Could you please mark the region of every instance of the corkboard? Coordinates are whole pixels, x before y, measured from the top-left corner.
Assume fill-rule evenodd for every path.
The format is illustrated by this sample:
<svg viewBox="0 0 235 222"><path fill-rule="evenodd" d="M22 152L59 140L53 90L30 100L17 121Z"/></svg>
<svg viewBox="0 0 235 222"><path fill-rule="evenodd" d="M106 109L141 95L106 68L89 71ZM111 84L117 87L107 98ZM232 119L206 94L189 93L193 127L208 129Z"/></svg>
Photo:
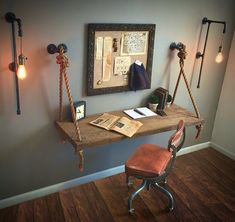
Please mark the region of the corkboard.
<svg viewBox="0 0 235 222"><path fill-rule="evenodd" d="M129 69L131 64L138 60L143 63L144 66L151 80L152 62L154 42L155 26L154 24L88 24L88 67L87 90L87 95L94 95L119 92L129 90L128 84L129 76Z"/></svg>

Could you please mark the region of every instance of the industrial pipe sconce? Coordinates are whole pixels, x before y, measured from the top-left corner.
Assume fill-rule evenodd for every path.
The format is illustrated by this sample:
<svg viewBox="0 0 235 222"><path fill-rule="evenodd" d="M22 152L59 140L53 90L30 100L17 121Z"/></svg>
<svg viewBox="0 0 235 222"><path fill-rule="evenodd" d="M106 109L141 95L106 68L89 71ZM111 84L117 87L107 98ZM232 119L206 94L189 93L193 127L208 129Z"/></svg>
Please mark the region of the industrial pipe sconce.
<svg viewBox="0 0 235 222"><path fill-rule="evenodd" d="M222 37L221 41L215 61L218 63L222 62L223 58L222 52L223 46L223 38L226 31L226 22L224 21L220 21L210 20L205 17L204 17L202 21L202 25L209 23L208 24L206 35L203 51L203 53L199 52L197 52L196 57L197 59L202 58L201 60L201 64L199 73L199 77L198 81L197 88L200 88L200 84L202 69L204 60L205 52L207 44L208 36L211 23L216 23L223 24L224 28L223 29Z"/></svg>
<svg viewBox="0 0 235 222"><path fill-rule="evenodd" d="M9 12L5 14L5 20L10 23L11 23L12 31L13 50L13 54L14 60L13 62L9 64L9 69L13 72L15 73L16 94L17 104L17 114L20 115L21 113L20 105L19 92L19 86L18 79L24 79L26 76L25 61L27 58L23 55L22 50L22 39L23 35L22 28L22 24L21 19L17 18L16 17L14 13L10 12ZM18 35L20 39L20 54L17 61L17 57L16 40L15 29L15 22L17 23L18 27Z"/></svg>

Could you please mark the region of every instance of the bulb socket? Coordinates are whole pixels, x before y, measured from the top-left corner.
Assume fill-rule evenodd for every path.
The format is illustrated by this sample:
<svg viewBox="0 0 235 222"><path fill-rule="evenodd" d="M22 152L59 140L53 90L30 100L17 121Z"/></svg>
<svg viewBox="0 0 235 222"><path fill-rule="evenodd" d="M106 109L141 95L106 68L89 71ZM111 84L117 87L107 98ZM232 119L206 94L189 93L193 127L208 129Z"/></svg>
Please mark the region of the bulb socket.
<svg viewBox="0 0 235 222"><path fill-rule="evenodd" d="M19 63L19 65L25 65L25 61L27 58L22 54L21 53L18 57Z"/></svg>
<svg viewBox="0 0 235 222"><path fill-rule="evenodd" d="M218 54L219 53L223 52L222 51L222 46L219 46Z"/></svg>

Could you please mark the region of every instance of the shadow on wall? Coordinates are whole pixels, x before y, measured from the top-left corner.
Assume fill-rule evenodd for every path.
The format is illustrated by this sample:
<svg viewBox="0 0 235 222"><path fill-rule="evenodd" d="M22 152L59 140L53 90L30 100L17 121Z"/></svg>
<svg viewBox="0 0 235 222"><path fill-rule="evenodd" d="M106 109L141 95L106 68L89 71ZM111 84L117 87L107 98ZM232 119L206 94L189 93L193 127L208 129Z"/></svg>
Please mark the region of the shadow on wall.
<svg viewBox="0 0 235 222"><path fill-rule="evenodd" d="M15 90L15 86L13 80L14 80L13 77L14 73L11 73L8 68L8 66L4 66L5 62L3 62L3 58L1 56L0 59L0 116L4 115L5 111L6 113L6 108L4 104L7 102L6 99L8 102L12 102L10 101L10 97L6 95L12 94L10 93L11 87L13 91L14 88ZM12 76L12 77L10 76L11 74ZM1 45L0 47L1 49Z"/></svg>
<svg viewBox="0 0 235 222"><path fill-rule="evenodd" d="M28 135L22 143L17 143L17 145L10 147L1 148L0 164L1 164L5 161L9 161L9 159L16 159L18 158L25 153L26 154L25 158L27 159L37 154L36 150L39 149L43 154L43 150L44 150L51 146L52 146L53 149L54 144L60 141L60 138L55 128L53 123L49 123L51 124L46 125L38 130L33 132L32 134Z"/></svg>
<svg viewBox="0 0 235 222"><path fill-rule="evenodd" d="M169 49L168 52L166 65L165 65L162 77L164 77L159 81L163 83L166 82L166 87L169 91L170 87L170 84L171 80L170 82L171 77L170 79L171 71L171 64L173 60L175 57L175 53Z"/></svg>
<svg viewBox="0 0 235 222"><path fill-rule="evenodd" d="M203 26L202 24L198 35L198 36L196 44L196 52L198 52L200 51L200 41L202 34ZM192 87L192 86L194 75L197 75L195 74L194 74L196 67L197 62L195 61L197 61L196 57L196 53L195 54L195 58L193 64L192 72L190 80L190 87Z"/></svg>
<svg viewBox="0 0 235 222"><path fill-rule="evenodd" d="M15 77L15 73L9 70L9 65L12 61L12 57L11 52L7 51L3 53L5 49L3 43L5 41L1 42L0 40L0 47L3 56L0 56L0 116L2 116L8 112L8 108L9 106L10 108L9 109L15 109L14 114L16 111L16 102Z"/></svg>
<svg viewBox="0 0 235 222"><path fill-rule="evenodd" d="M55 93L53 93L57 90L56 87L58 88L58 82L59 74L55 73L48 72L47 68L52 65L52 58L47 52L46 48L37 48L39 49L33 51L33 54L31 54L27 65L32 68L29 70L30 74L28 76L29 80L27 82L27 88L30 89L35 90L32 88L37 87L38 89L37 91L41 94L40 99L42 100L43 106L48 118L50 121L54 119L57 115L58 111L53 108L51 104L54 104L49 100L58 100L58 98L52 98ZM55 59L54 57L53 61L56 65ZM24 93L26 94L26 90Z"/></svg>
<svg viewBox="0 0 235 222"><path fill-rule="evenodd" d="M82 89L82 96L87 96L87 66L90 64L87 64L87 60L88 54L87 55L88 47L88 24L85 24L84 27L84 43L83 52L83 56L85 63L84 61L82 76L83 76L82 81L83 84L81 85L83 86Z"/></svg>
<svg viewBox="0 0 235 222"><path fill-rule="evenodd" d="M168 90L170 89L171 77L172 73L171 69L171 65L174 59L177 59L178 61L178 57L176 52L169 49L168 52L166 63L165 68L164 66L162 78L160 81L160 84L161 82L163 86L165 82L165 85ZM200 23L200 27L198 27L198 37L196 38L197 40L195 43L195 49L189 52L195 54L195 57L193 54L194 61L193 59L193 64L191 73L189 82L190 84L190 86L192 86L192 82L194 73L196 68L197 59L196 58L196 53L194 53L194 51L196 52L200 51L199 49L200 45L200 41L202 34L203 27ZM186 47L186 52L187 50L187 45ZM180 66L179 69L180 71Z"/></svg>
<svg viewBox="0 0 235 222"><path fill-rule="evenodd" d="M10 190L16 194L34 189L56 183L58 179L63 180L67 169L74 169L72 174L77 174L78 177L80 173L77 169L77 157L73 153L73 147L69 144L61 144L61 139L53 124L46 125L33 133L22 143L10 148L1 149L0 164L1 185L0 198L4 198L8 195L9 189L9 184L13 184ZM10 196L15 195L11 193Z"/></svg>

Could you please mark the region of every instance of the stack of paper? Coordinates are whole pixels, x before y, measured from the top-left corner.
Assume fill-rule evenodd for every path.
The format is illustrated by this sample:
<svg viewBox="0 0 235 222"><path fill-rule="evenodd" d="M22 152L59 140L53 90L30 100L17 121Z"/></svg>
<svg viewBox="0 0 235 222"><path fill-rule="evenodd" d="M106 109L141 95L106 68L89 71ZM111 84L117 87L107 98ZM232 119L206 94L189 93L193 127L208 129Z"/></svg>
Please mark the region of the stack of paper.
<svg viewBox="0 0 235 222"><path fill-rule="evenodd" d="M124 110L124 112L132 118L135 119L146 117L153 116L154 116L158 115L146 107L139 107L141 108L137 108L128 110Z"/></svg>

